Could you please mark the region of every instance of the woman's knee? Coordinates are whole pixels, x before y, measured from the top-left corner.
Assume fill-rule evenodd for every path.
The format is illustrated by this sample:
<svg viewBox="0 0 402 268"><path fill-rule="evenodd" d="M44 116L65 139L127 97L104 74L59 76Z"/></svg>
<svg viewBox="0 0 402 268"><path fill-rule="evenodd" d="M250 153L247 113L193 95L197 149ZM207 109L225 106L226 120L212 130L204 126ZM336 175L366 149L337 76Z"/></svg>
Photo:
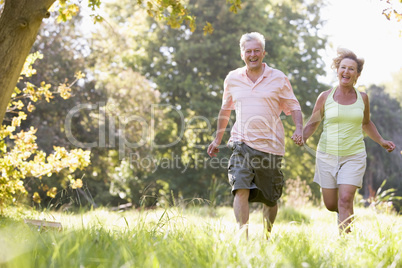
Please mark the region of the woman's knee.
<svg viewBox="0 0 402 268"><path fill-rule="evenodd" d="M340 185L339 195L338 206L339 207L347 209L353 207L353 204L355 193L357 189L357 187L352 185Z"/></svg>
<svg viewBox="0 0 402 268"><path fill-rule="evenodd" d="M323 188L322 190L323 198L324 203L326 207L329 211L338 212L338 190L336 189L327 189Z"/></svg>
<svg viewBox="0 0 402 268"><path fill-rule="evenodd" d="M338 206L342 208L348 208L353 206L353 204L354 196L352 195L340 195L338 202Z"/></svg>
<svg viewBox="0 0 402 268"><path fill-rule="evenodd" d="M337 202L334 202L330 201L332 202L326 201L328 202L324 202L325 205L328 210L334 212L338 212L338 206Z"/></svg>

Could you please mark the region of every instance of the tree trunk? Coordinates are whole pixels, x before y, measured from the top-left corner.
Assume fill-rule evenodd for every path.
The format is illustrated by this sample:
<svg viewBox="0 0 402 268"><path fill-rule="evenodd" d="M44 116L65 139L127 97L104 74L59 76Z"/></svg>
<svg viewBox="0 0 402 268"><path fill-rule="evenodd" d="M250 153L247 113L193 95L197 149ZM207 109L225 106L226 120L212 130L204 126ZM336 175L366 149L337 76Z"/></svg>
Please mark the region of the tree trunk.
<svg viewBox="0 0 402 268"><path fill-rule="evenodd" d="M7 106L16 85L25 60L29 53L38 33L43 18L48 18L50 14L48 10L55 0L5 0L3 11L0 16L0 123L2 123L6 112Z"/></svg>

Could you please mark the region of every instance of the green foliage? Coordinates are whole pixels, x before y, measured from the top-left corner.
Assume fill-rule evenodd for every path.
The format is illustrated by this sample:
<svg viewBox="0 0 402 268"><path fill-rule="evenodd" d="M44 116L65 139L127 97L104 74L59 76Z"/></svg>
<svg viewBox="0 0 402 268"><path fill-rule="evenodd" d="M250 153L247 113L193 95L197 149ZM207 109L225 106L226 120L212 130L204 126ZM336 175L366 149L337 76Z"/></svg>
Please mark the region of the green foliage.
<svg viewBox="0 0 402 268"><path fill-rule="evenodd" d="M398 200L402 200L402 196L396 196L397 191L398 190L394 188L390 188L385 190L384 187L387 181L385 180L384 180L380 187L377 190L374 196L368 197L370 198L366 199L361 201L370 204L368 205L377 211L383 212L387 212L386 213L393 211L394 209L393 203Z"/></svg>
<svg viewBox="0 0 402 268"><path fill-rule="evenodd" d="M133 4L146 11L149 16L165 23L175 29L180 28L185 22L189 27L193 33L196 28L196 18L189 10L186 6L185 1L175 0L158 0L154 1L144 0L138 0L133 2ZM80 9L80 2L76 2L73 0L62 0L57 2L57 7L52 7L58 9L57 23L65 22L70 20L77 15ZM241 9L241 0L226 0L231 5L229 9L231 12L236 13ZM95 12L100 8L101 0L90 0L88 3L88 7ZM211 34L213 31L213 26L207 22L203 29L205 34ZM104 19L100 14L91 14L92 17L95 23L104 21Z"/></svg>
<svg viewBox="0 0 402 268"><path fill-rule="evenodd" d="M295 179L290 179L290 178L285 181L284 193L281 199L285 202L286 206L290 207L299 208L309 206L312 204L312 192L306 180L302 180L298 177Z"/></svg>
<svg viewBox="0 0 402 268"><path fill-rule="evenodd" d="M242 1L240 0L226 0L227 3L231 4L230 8L228 9L232 12L236 14L238 13L238 12L242 7L241 8Z"/></svg>
<svg viewBox="0 0 402 268"><path fill-rule="evenodd" d="M107 167L107 186L111 195L120 197L120 202L128 201L138 206L148 206L155 205L157 196L161 196L158 192L162 187L157 183L158 177L152 176L152 172L157 168L155 163L156 159L152 154L151 141L153 133L153 127L166 118L158 110L159 93L152 88L150 83L143 76L131 70L123 70L116 67L112 69L97 63L95 72L101 72L100 76L94 76L97 80L97 87L101 88L107 92L107 101L104 108L104 122L109 138L105 146L110 149L102 148L102 144L98 145L100 151L108 150L110 155L99 164ZM115 151L112 155L110 151Z"/></svg>
<svg viewBox="0 0 402 268"><path fill-rule="evenodd" d="M389 94L391 97L392 98L396 99L400 104L402 107L402 67L400 70L392 75L392 80L389 82L385 84L385 92Z"/></svg>

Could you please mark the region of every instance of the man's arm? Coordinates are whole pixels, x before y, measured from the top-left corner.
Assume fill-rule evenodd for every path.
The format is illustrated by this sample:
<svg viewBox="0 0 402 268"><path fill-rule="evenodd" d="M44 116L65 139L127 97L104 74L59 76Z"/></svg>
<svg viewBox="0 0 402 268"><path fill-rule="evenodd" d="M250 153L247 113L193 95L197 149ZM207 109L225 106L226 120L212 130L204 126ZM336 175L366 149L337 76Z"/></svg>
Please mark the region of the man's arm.
<svg viewBox="0 0 402 268"><path fill-rule="evenodd" d="M296 144L300 146L303 144L302 135L303 127L303 123L302 114L300 110L293 110L295 111L291 111L291 115L294 123L295 123L296 127L296 129L294 133L291 138Z"/></svg>
<svg viewBox="0 0 402 268"><path fill-rule="evenodd" d="M216 136L214 140L209 146L207 152L209 156L214 157L219 152L219 148L218 147L220 144L230 118L231 110L225 110L221 109L218 116L217 125L217 129Z"/></svg>

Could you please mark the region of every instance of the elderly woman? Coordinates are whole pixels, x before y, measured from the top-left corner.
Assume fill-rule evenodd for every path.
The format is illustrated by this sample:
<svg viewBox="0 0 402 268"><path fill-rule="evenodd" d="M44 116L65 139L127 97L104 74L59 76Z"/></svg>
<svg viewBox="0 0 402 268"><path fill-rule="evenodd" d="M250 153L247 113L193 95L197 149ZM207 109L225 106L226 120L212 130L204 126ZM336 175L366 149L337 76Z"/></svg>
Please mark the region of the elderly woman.
<svg viewBox="0 0 402 268"><path fill-rule="evenodd" d="M316 166L314 180L322 189L323 200L327 209L338 213L338 222L340 231L350 232L350 225L353 213L353 201L357 189L362 187L363 177L366 167L366 152L363 137L363 131L374 141L391 153L395 148L395 144L391 141L384 140L373 123L370 119L370 108L368 95L353 88L363 69L364 59L358 58L352 51L345 49L338 49L338 55L333 61L332 67L336 69L339 84L333 88L321 93L318 97L313 110L313 114L303 129L303 138L304 142L315 132L323 119L323 133L322 131L316 154Z"/></svg>

